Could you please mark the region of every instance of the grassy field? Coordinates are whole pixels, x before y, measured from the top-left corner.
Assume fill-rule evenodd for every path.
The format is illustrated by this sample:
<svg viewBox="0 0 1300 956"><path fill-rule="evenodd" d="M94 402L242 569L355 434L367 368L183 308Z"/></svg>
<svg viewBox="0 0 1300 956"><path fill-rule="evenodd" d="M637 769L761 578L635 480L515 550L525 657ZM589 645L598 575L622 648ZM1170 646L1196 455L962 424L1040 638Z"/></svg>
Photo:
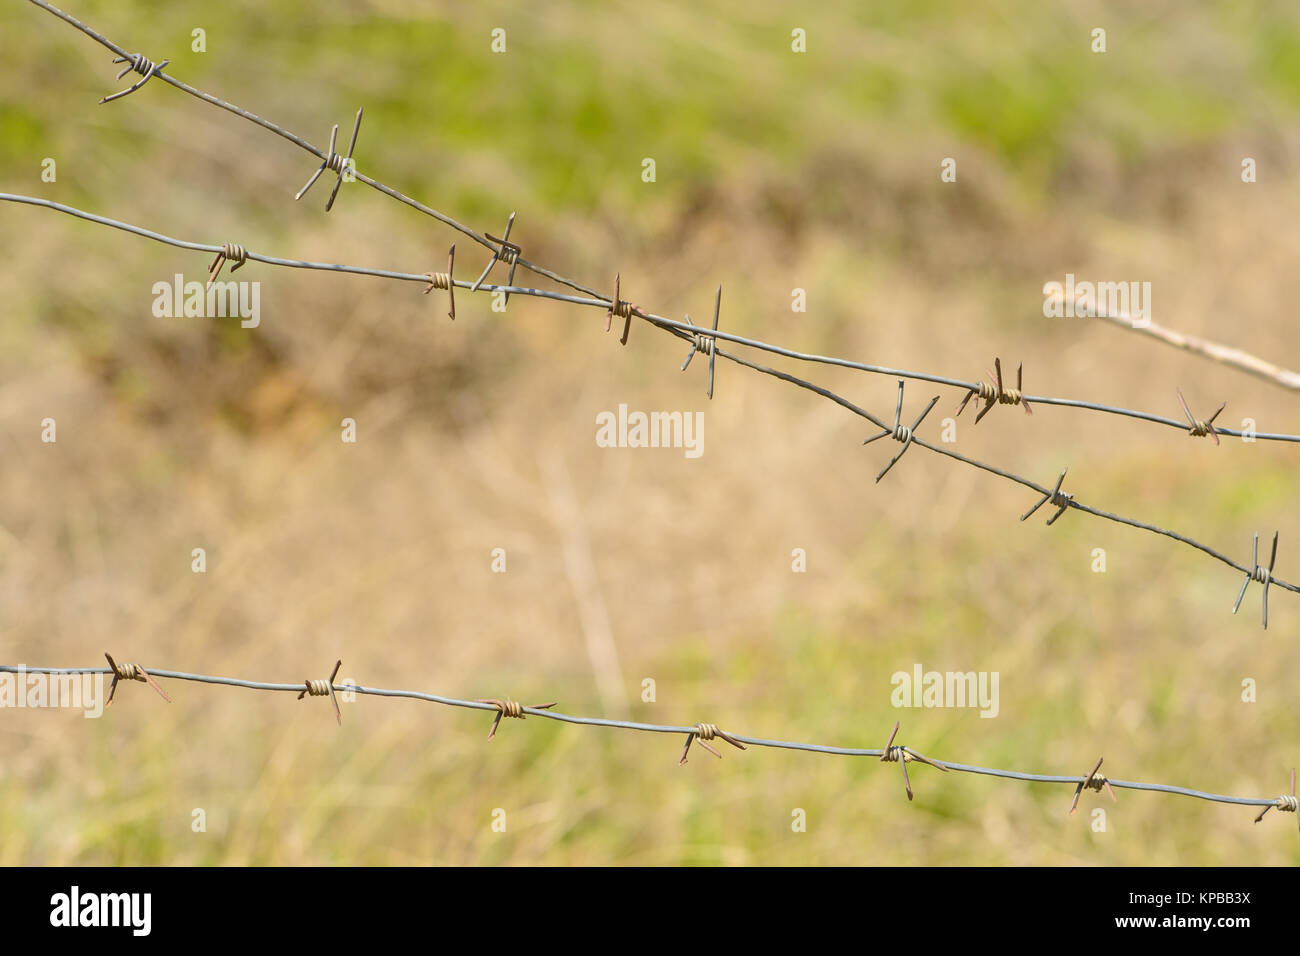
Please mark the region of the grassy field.
<svg viewBox="0 0 1300 956"><path fill-rule="evenodd" d="M1074 513L1047 529L1025 489L915 449L875 486L892 448L859 445L870 427L825 400L723 362L710 404L701 360L681 374L682 343L640 325L622 349L598 312L514 296L505 316L464 294L451 324L443 295L402 283L246 265L235 278L261 282L262 324L151 315L154 282L203 278L208 259L37 209L0 204L0 448L0 662L90 667L109 649L120 662L289 682L326 676L336 657L358 683L559 703L561 710L874 748L901 719L900 741L937 758L1047 773L1084 774L1101 754L1110 775L1251 796L1279 794L1300 757L1295 729L1300 599L1275 589L1263 632L1257 584L1232 616L1240 576L1185 545ZM974 380L993 362L1025 363L1025 389L1178 415L1177 385L1200 415L1228 400L1221 424L1300 432L1296 395L1093 320L1043 318L1043 283L1080 278L1151 281L1156 321L1300 366L1287 282L1300 251L1300 14L1292 4L954 4L750 4L151 3L68 0L67 9L127 48L172 61L168 72L323 143L364 105L357 168L496 236L511 211L526 256L571 276L667 315L706 317L721 281L724 329L807 350ZM896 766L764 749L694 757L679 769L680 739L511 720L489 744L486 714L363 697L336 726L326 701L171 683L172 706L132 683L100 721L67 711L0 710L0 864L459 864L1300 864L1294 817L1125 790L1116 805L1091 791L1069 818L1070 789L913 769L916 802L907 803ZM452 231L361 185L347 185L325 215L328 179L291 201L317 163L288 143L154 81L121 102L95 104L119 82L103 48L32 5L0 9L0 190L44 197L198 242L235 241L267 254L421 272L444 268ZM1049 483L1068 464L1068 489L1090 504L1176 529L1246 562L1252 533L1281 531L1278 576L1300 577L1294 446L1207 440L1125 419L1043 407L958 418L956 450ZM704 453L596 447L594 417L618 407L705 412ZM998 672L1001 710L893 708L891 674L924 669ZM894 379L784 363L882 416L893 412ZM925 429L952 415L961 392L911 383L906 410L943 395ZM462 238L456 274L472 277L486 259ZM939 182L942 158L957 159L958 182ZM1258 161L1258 183L1241 183L1242 157ZM358 442L339 442L342 418L358 421ZM1108 53L1090 52L1092 28L1106 28ZM57 444L39 441L43 418L57 419ZM190 572L192 548L207 549L207 573ZM492 549L506 549L508 573L491 572ZM206 30L207 53L189 51L193 28ZM807 290L808 312L791 312L793 288ZM793 548L807 551L807 573L791 573ZM1092 808L1108 810L1106 832L1091 831ZM57 160L58 182L41 181L43 158ZM807 53L791 52L793 28L807 31Z"/></svg>

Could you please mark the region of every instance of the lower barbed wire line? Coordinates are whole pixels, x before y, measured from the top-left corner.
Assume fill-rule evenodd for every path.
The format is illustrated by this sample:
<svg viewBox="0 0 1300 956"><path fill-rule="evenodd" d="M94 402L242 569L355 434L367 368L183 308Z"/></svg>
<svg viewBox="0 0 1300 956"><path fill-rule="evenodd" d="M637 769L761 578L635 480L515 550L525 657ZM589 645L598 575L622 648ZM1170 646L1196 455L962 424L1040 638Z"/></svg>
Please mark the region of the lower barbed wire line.
<svg viewBox="0 0 1300 956"><path fill-rule="evenodd" d="M671 725L572 715L547 709L520 707L523 714L568 724L671 735L698 734L699 726ZM348 682L332 684L334 691L376 697L411 699L447 706L486 711L500 710L496 704L443 696L414 690L375 688ZM290 683L268 682L148 667L147 671L152 677L270 692L302 693L304 682ZM745 736L730 732L729 737L747 746L807 752L836 756L880 758L886 752L878 748L852 748ZM1251 798L1222 795L1171 785L1107 779L1111 787L1181 795L1218 803L1255 806L1276 806L1277 798ZM1037 774L964 764L929 757L947 770L1038 783L1080 785L1089 778L1082 776ZM110 676L115 672L107 667L63 668L0 664L0 673L55 676L99 675Z"/></svg>
<svg viewBox="0 0 1300 956"><path fill-rule="evenodd" d="M93 223L106 226L181 249L211 253L221 252L225 246L190 242L42 198L0 192L0 200L50 209ZM820 395L881 428L890 428L886 422L831 390L788 373L762 365L723 349L714 347L717 356ZM1252 570L1210 547L1177 532L1090 506L1071 498L1067 507L1127 526L1165 536L1194 548L1238 571L1249 574ZM428 284L429 274L405 273L364 267L278 258L244 250L246 259L274 266L361 275ZM452 280L457 288L488 293L504 292L531 296L589 307L608 308L608 301L525 287L478 284L465 280ZM756 346L755 341L726 333L718 332L650 313L636 313L642 320L687 342L701 333L744 346ZM911 443L1029 488L1040 494L1051 494L1049 489L1029 479L914 436ZM1270 575L1270 582L1285 590L1300 594L1300 587ZM786 350L775 348L776 354L786 354Z"/></svg>
<svg viewBox="0 0 1300 956"><path fill-rule="evenodd" d="M932 374L801 352L725 333L700 330L706 334L796 360L839 367L892 377L939 384L974 391L981 383ZM205 92L159 70L152 75L178 90L249 121L277 135L322 160L329 160L329 154L283 127L237 105ZM452 228L495 253L499 247L484 235L452 218L353 168L351 172L354 179ZM1091 401L1026 394L1022 395L1025 402L1075 408L1131 418L1187 431L1187 423L1179 419ZM516 264L538 275L598 299L602 308L612 303L598 291L517 255ZM35 5L60 18L124 59L132 55L76 18L43 0L29 0ZM1220 434L1262 440L1300 443L1300 435L1266 432L1248 432L1215 426ZM362 272L369 275L381 275L377 272Z"/></svg>

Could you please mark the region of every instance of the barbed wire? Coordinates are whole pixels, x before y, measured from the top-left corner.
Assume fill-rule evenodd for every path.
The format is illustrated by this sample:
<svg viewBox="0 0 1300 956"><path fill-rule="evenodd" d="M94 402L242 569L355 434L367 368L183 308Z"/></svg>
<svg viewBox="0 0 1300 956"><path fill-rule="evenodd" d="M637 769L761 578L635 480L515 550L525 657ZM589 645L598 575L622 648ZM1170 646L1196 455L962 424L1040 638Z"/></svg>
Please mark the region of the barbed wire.
<svg viewBox="0 0 1300 956"><path fill-rule="evenodd" d="M721 294L719 286L711 328L674 320L644 310L621 297L617 275L612 298L522 257L522 247L509 239L515 216L512 212L501 238L477 231L356 170L353 156L363 115L359 109L347 154L335 152L338 127L334 127L327 152L272 122L166 74L167 59L157 63L140 53L129 53L67 13L41 0L30 0L116 53L115 63L127 64L118 78L133 70L142 77L126 89L101 99L103 104L137 91L152 77L271 131L320 159L321 164L295 198L300 199L327 170L338 174L325 208L330 211L343 182L353 178L452 228L492 252L489 262L474 283L453 278L455 245L449 251L447 273L415 273L279 258L252 252L237 243L207 244L184 241L48 200L0 192L0 199L51 209L183 249L216 254L209 272L209 287L228 261L234 271L250 260L273 266L349 273L427 284L426 293L435 289L526 295L606 310L606 332L616 316L624 320L621 341L626 344L634 317L690 343L683 371L698 351L709 356L709 398L713 395L715 359L719 357L821 395L882 429L863 444L890 436L903 445L876 478L881 480L913 444L1030 488L1042 497L1021 518L1022 522L1048 502L1056 509L1047 522L1049 526L1070 508L1178 540L1247 575L1233 609L1235 613L1251 580L1263 584L1263 623L1267 627L1268 588L1273 585L1298 593L1300 588L1273 576L1278 537L1275 532L1268 568L1259 565L1257 533L1251 566L1242 565L1209 547L1174 531L1088 506L1062 490L1065 470L1051 489L1029 479L928 442L914 433L940 397L936 396L910 426L901 423L905 380L923 381L965 390L957 415L974 398L979 422L996 404L1019 405L1029 414L1032 404L1063 406L1122 416L1185 430L1197 437L1227 436L1300 443L1300 435L1233 430L1213 424L1222 407L1206 420L1196 419L1179 394L1185 420L1089 401L1028 394L1021 389L1021 367L1015 388L1005 387L999 358L989 381L971 381L802 352L718 329ZM709 723L681 726L577 716L552 710L554 703L528 706L500 697L465 700L416 691L364 687L350 682L335 684L341 661L329 678L286 684L120 665L107 654L109 668L40 668L0 664L0 673L59 675L112 675L109 705L120 681L146 681L169 703L170 699L155 678L331 698L338 721L343 719L336 692L414 699L443 705L495 712L489 740L503 718L538 717L572 724L651 733L685 735L681 765L695 742L721 758L708 741L722 740L741 750L751 747L795 750L822 754L867 757L899 763L908 800L914 796L906 764L919 761L942 772L972 773L1028 782L1073 785L1072 814L1084 789L1106 790L1114 801L1116 788L1173 794L1219 803L1262 807L1256 823L1271 809L1298 813L1294 768L1291 774L1291 792L1272 799L1220 795L1178 786L1109 779L1100 773L1101 759L1083 776L1046 775L935 760L895 741L898 722L882 749L842 747L742 736ZM900 380L893 425L822 386L722 349L720 341L801 361L896 377ZM513 285L517 266L585 295L581 296ZM497 262L505 262L511 272L505 286L484 282Z"/></svg>
<svg viewBox="0 0 1300 956"><path fill-rule="evenodd" d="M1024 520L1049 501L1057 510L1047 521L1051 525L1069 508L1178 540L1205 553L1246 576L1233 608L1236 613L1251 580L1263 585L1263 626L1267 629L1267 591L1273 583L1287 591L1300 592L1300 588L1273 576L1278 537L1275 533L1269 566L1259 565L1257 532L1251 566L1244 565L1178 532L1085 505L1061 490L1065 471L1053 489L915 437L924 414L908 427L900 423L904 379L920 380L967 390L957 414L973 399L984 404L975 417L978 423L996 404L1021 405L1028 414L1032 403L1067 406L1112 413L1186 429L1192 436L1209 436L1218 444L1220 434L1298 442L1300 436L1269 433L1244 433L1213 424L1223 405L1207 420L1196 419L1178 390L1186 421L1085 401L1023 393L1019 367L1015 389L1005 387L999 358L989 382L974 382L801 352L719 330L720 286L710 328L649 313L621 297L617 274L612 298L525 259L518 244L508 240L516 215L512 213L501 238L478 232L356 170L353 155L364 113L359 108L346 157L335 152L338 125L333 128L327 153L279 125L170 76L143 54L130 53L69 14L42 0L30 0L116 53L115 62L124 62L143 77L130 88L100 101L106 102L133 92L154 76L180 90L274 132L322 160L320 166L294 198L300 199L327 169L338 175L325 209L330 210L342 182L349 175L459 231L492 251L491 259L473 284L453 279L455 244L449 249L447 273L410 273L277 258L251 253L237 243L214 245L186 242L46 200L1 193L0 198L45 207L181 248L216 253L209 274L209 287L226 261L234 261L237 269L249 259L271 265L353 273L398 280L427 282L426 292L444 288L450 294L450 316L455 319L454 289L535 296L606 310L606 332L616 315L624 320L621 342L626 346L633 317L641 319L690 343L690 350L681 369L686 370L697 351L709 356L708 396L713 397L716 356L818 393L876 425L882 432L866 441L888 436L902 442L903 447L875 479L881 480L912 443L1028 487L1043 497L1020 520ZM728 352L716 345L719 340L797 360L897 376L901 381L893 426L827 389ZM509 265L511 282L518 266L585 294L588 298L548 290L483 284L491 269L502 260Z"/></svg>
<svg viewBox="0 0 1300 956"><path fill-rule="evenodd" d="M899 762L908 801L915 797L906 764L922 763L943 772L969 773L1033 783L1068 784L1075 787L1069 814L1074 814L1083 789L1106 790L1113 801L1118 802L1113 789L1158 792L1194 798L1210 802L1263 808L1254 821L1258 823L1271 808L1284 812L1299 812L1293 767L1290 793L1271 798L1222 795L1174 785L1111 779L1100 773L1101 758L1086 775L1052 775L986 767L932 758L895 741L900 725L897 720L883 748L854 748L747 736L721 729L717 724L702 722L692 725L671 725L573 715L553 710L557 703L527 706L507 698L462 699L413 690L366 687L350 681L335 683L343 662L337 661L329 678L309 679L294 683L280 683L149 668L134 663L118 664L110 654L104 654L110 666L65 668L0 665L0 673L49 676L111 675L113 679L105 707L111 706L120 681L145 681L170 704L172 698L157 684L157 679L184 681L270 692L296 693L299 699L310 696L330 696L338 723L343 722L337 693L412 699L446 706L495 712L488 739L494 738L503 717L522 719L531 716L570 724L649 733L686 736L679 765L687 764L690 747L696 742L719 758L723 756L708 743L719 739L742 751L750 747L801 751L827 755L877 758L883 762Z"/></svg>
<svg viewBox="0 0 1300 956"><path fill-rule="evenodd" d="M334 127L328 151L324 151L280 125L164 73L161 66L139 53L130 53L73 16L43 0L29 1L65 21L116 54L115 62L129 63L121 76L133 69L144 77L130 88L101 100L101 105L139 89L152 76L179 90L267 129L322 160L322 165L294 198L298 200L327 168L339 175L325 209L329 212L346 172L356 180L445 224L493 252L484 276L498 260L506 259L514 270L515 265L600 300L606 309L622 302L604 297L602 293L524 258L518 245L507 241L514 214L502 239L481 233L357 170L352 155L359 132L362 113L359 109L348 153L345 157L334 151L338 125ZM1300 435L1292 434L1233 430L1194 418L1184 404L1185 420L1091 401L1030 394L1002 387L1000 368L996 382L975 381L807 353L716 331L701 330L697 332L796 360L829 365L897 378L928 382L962 389L987 401L985 412L995 404L1020 404L1027 408L1029 403L1068 407L1122 416L1184 430L1197 437L1224 435L1258 440L1300 442ZM672 321L632 306L630 314L655 324Z"/></svg>
<svg viewBox="0 0 1300 956"><path fill-rule="evenodd" d="M882 429L863 444L890 436L904 445L877 476L879 482L912 444L1030 488L1042 498L1021 517L1022 522L1048 502L1057 510L1046 522L1052 525L1067 509L1075 509L1107 520L1171 538L1197 549L1246 576L1233 609L1236 613L1251 580L1263 584L1263 625L1267 629L1267 591L1273 585L1297 593L1300 587L1273 575L1278 538L1276 532L1268 567L1258 564L1258 533L1254 539L1254 552L1251 565L1242 565L1209 546L1176 531L1090 506L1061 490L1066 472L1062 473L1052 488L920 438L914 433L938 399L937 395L910 427L900 422L905 387L900 379L893 425L832 391L792 375L756 363L718 347L713 339L700 333L714 330L657 316L649 321L691 343L684 369L698 350L710 355L709 394L713 393L713 358L720 357L824 396ZM450 274L412 273L349 265L280 258L257 253L235 244L206 244L179 239L42 198L0 193L0 200L55 210L95 224L107 226L181 249L217 254L209 273L209 286L215 280L223 261L256 261L272 266L339 272L427 284L426 290L460 288L473 292L531 295L580 305L606 308L611 317L616 310L604 300L520 286L504 285L453 279ZM720 288L713 317L716 324L720 305Z"/></svg>

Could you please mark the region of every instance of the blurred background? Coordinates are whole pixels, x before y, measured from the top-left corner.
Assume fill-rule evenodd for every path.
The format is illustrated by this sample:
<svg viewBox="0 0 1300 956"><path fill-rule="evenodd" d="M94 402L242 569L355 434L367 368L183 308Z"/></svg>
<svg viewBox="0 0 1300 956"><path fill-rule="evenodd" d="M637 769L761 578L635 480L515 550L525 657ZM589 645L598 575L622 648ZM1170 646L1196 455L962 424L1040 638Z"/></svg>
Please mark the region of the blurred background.
<svg viewBox="0 0 1300 956"><path fill-rule="evenodd" d="M1300 756L1295 730L1300 598L1274 589L1269 630L1261 630L1258 584L1231 615L1241 575L1171 540L1071 513L1048 529L1025 489L915 449L875 486L893 443L860 446L871 427L821 398L721 361L711 403L703 361L680 373L684 345L639 323L622 349L599 311L515 296L503 316L482 296L459 295L457 322L417 285L246 265L234 278L261 282L261 322L152 316L154 282L204 279L209 259L36 208L0 207L0 661L93 667L104 654L157 667L289 682L341 673L365 685L547 702L570 713L719 726L749 735L878 748L901 719L900 741L936 758L1046 773L1084 774L1101 754L1109 775L1255 797L1280 794ZM706 318L723 284L722 328L801 349L970 379L1024 361L1025 389L1178 415L1177 385L1200 416L1228 400L1220 424L1300 432L1298 396L1096 320L1043 318L1043 283L1078 278L1152 282L1155 321L1298 366L1289 279L1300 250L1300 12L1290 3L855 4L424 3L68 2L68 10L128 49L171 60L170 73L324 144L364 106L358 169L496 236L513 210L525 257L627 298L663 315ZM1294 817L1147 793L1088 794L1069 818L1070 788L912 770L916 801L907 803L896 766L767 749L696 754L679 769L680 738L509 720L488 744L488 714L371 697L346 705L341 729L323 700L168 682L174 705L131 683L101 720L72 711L0 711L0 864L1300 864ZM346 185L327 216L328 177L293 203L316 160L273 135L154 81L121 102L95 104L124 86L101 46L33 5L0 8L0 190L45 197L196 242L237 242L265 254L421 272L444 268L453 231L361 185ZM1089 504L1165 525L1248 562L1251 533L1281 531L1277 575L1300 579L1294 445L1193 440L1180 431L1066 408L995 408L977 429L970 411L957 420L957 450L1048 483L1068 464L1067 489ZM623 403L634 410L705 411L704 451L597 448L594 417ZM890 675L924 669L1000 673L1000 711L892 708ZM885 417L893 411L895 380L775 360ZM912 383L904 415L943 395L921 433L933 439L961 392ZM457 276L473 278L487 254L460 236ZM1258 183L1241 183L1242 158L1258 161ZM939 181L944 156L957 159L957 183ZM39 441L44 417L57 419L57 444ZM342 418L357 420L357 443L340 442ZM1108 53L1090 52L1093 28L1106 29ZM207 549L207 573L190 572L194 547ZM42 158L57 160L57 183L41 182ZM807 290L807 313L791 312L792 289ZM1092 808L1107 809L1106 833L1091 831Z"/></svg>

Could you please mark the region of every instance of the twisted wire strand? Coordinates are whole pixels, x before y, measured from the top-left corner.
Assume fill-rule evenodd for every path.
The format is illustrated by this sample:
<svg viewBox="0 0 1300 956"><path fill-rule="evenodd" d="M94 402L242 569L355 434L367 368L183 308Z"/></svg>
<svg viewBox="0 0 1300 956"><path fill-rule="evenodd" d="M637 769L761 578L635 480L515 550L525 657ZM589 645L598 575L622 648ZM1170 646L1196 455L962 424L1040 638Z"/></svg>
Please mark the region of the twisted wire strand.
<svg viewBox="0 0 1300 956"><path fill-rule="evenodd" d="M811 354L718 332L717 337L795 360L836 366L870 373L930 382L978 392L997 391L992 385L939 375L862 363L836 357ZM234 114L279 136L328 164L336 154L325 151L276 123L164 73L156 73L157 79L208 104ZM1020 401L1074 408L1126 417L1187 431L1186 421L1152 413L1084 400L1032 395L1003 388L1003 396L1015 392ZM458 231L495 254L500 250L487 236L371 177L356 171L356 180ZM513 262L535 274L597 299L602 308L609 308L612 302L597 290L517 255ZM133 55L81 21L44 0L29 1L59 18L118 55L129 59ZM1269 441L1300 442L1300 435L1281 433L1247 432L1214 426L1214 430L1221 434ZM663 317L645 314L646 320L659 320ZM502 286L512 294L520 290L508 286Z"/></svg>
<svg viewBox="0 0 1300 956"><path fill-rule="evenodd" d="M903 425L903 437L899 438L895 427L830 390L788 373L758 364L718 346L717 338L748 346L751 341L719 331L704 329L693 324L644 313L640 317L698 348L699 340L711 341L710 354L803 388L830 400L879 427L900 441L906 441L909 428ZM1111 521L1171 538L1196 549L1261 583L1267 583L1300 594L1300 587L1273 576L1263 582L1257 565L1244 565L1214 549L1178 532L1087 505L1070 495L1061 494L1054 504L1074 509ZM171 237L131 224L93 214L42 198L0 193L0 200L52 209L83 220L117 229L181 249L221 254L227 246L189 242ZM410 273L348 265L277 258L245 250L246 259L280 267L347 273L430 285L430 273ZM1055 499L1054 490L1024 477L932 443L911 434L910 443L1027 487L1050 499ZM609 310L610 300L585 298L557 292L524 287L483 284L478 291L528 295ZM474 283L448 278L451 286L473 291Z"/></svg>
<svg viewBox="0 0 1300 956"><path fill-rule="evenodd" d="M332 685L334 690L368 696L412 699L440 705L502 713L501 703L509 703L518 708L519 716L533 716L570 724L669 735L694 735L705 740L723 736L717 725L704 723L688 726L658 724L574 715L538 707L525 707L514 702L461 699L413 690L377 688L345 682ZM726 736L741 744L759 748L791 750L838 756L884 758L888 761L898 761L901 754L908 763L920 756L903 745L893 745L888 749L856 748L755 737L728 732ZM1107 780L1112 787L1165 793L1225 804L1294 809L1295 797L1243 797L1219 794L1168 784L1111 779ZM279 683L151 668L147 671L153 677L270 692L304 693L304 682ZM1080 786L1086 776L1041 774L972 765L930 758L950 771L991 776L1025 782ZM0 673L52 675L113 674L113 670L106 667L65 668L0 665ZM308 681L308 685L325 683L323 696L329 692L329 681Z"/></svg>

